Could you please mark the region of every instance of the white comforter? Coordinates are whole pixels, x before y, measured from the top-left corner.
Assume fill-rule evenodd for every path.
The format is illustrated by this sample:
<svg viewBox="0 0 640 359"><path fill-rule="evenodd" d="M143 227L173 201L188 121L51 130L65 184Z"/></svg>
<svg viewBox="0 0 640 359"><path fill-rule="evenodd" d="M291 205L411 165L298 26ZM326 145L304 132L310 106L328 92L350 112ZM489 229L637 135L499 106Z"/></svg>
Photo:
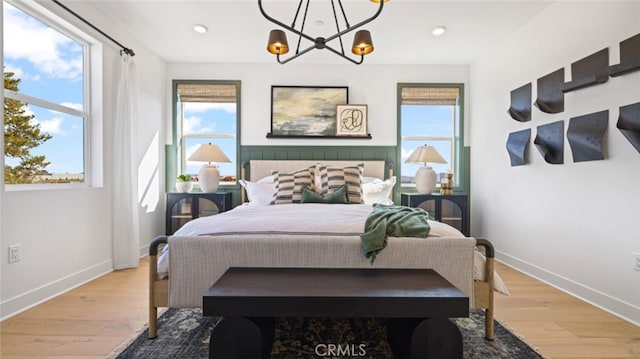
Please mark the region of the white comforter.
<svg viewBox="0 0 640 359"><path fill-rule="evenodd" d="M198 218L188 222L176 232L175 236L223 235L232 233L236 234L241 233L295 234L316 233L336 235L357 236L364 232L364 225L367 217L372 210L372 206L365 204L310 204L285 204L270 206L242 205L231 210L217 215ZM458 230L446 224L429 220L430 230L429 237L465 237ZM158 272L162 277L169 273L169 265L168 246L165 246L158 260ZM476 257L474 263L474 278L484 280L484 256L476 250ZM508 294L508 290L498 274L494 273L495 289L501 293Z"/></svg>

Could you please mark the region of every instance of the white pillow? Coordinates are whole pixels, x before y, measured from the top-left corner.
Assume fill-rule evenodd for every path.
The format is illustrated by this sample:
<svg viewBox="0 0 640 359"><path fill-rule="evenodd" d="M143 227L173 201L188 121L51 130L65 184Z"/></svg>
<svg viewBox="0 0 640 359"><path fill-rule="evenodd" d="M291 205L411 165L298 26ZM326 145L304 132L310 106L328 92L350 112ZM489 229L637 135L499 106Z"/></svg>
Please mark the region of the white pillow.
<svg viewBox="0 0 640 359"><path fill-rule="evenodd" d="M396 177L393 176L388 179L384 181L379 182L375 180L367 183L362 183L363 199L364 204L371 204L378 203L386 205L392 205L393 202L390 196L396 181Z"/></svg>
<svg viewBox="0 0 640 359"><path fill-rule="evenodd" d="M382 183L383 181L383 180L377 177L375 177L363 176L362 183Z"/></svg>
<svg viewBox="0 0 640 359"><path fill-rule="evenodd" d="M260 179L255 183L274 183L274 176L272 175L264 177Z"/></svg>
<svg viewBox="0 0 640 359"><path fill-rule="evenodd" d="M244 180L239 180L239 182L244 188L247 194L249 204L254 205L269 205L273 197L275 190L275 183L271 182L252 182Z"/></svg>

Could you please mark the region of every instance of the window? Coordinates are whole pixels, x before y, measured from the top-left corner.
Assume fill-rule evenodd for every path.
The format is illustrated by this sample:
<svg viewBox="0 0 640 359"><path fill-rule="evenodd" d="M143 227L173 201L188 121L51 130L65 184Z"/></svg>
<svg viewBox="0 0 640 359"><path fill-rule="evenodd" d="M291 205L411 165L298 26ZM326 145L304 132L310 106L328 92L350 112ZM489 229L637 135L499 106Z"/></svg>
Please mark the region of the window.
<svg viewBox="0 0 640 359"><path fill-rule="evenodd" d="M429 164L438 175L437 179L439 183L448 171L452 171L454 175L454 187L461 188L463 179L468 175L462 159L463 149L462 145L463 103L463 84L404 84L400 83L398 87L399 125L400 162L401 186L406 187L415 187L414 176L421 164L405 163L410 154L419 146L426 145L433 146L445 160L446 164L434 163Z"/></svg>
<svg viewBox="0 0 640 359"><path fill-rule="evenodd" d="M177 171L173 177L181 173L196 177L204 163L187 160L201 144L211 143L218 146L230 161L230 163L216 163L219 169L221 185L235 184L237 179L237 161L239 130L239 103L240 81L209 81L203 80L199 81L175 80L174 85L174 95L175 103L174 112L176 121L175 126L179 164Z"/></svg>
<svg viewBox="0 0 640 359"><path fill-rule="evenodd" d="M87 184L91 153L89 137L91 119L89 111L89 55L91 51L91 39L39 7L34 2L3 1L4 126L5 136L5 184L59 184L64 183Z"/></svg>

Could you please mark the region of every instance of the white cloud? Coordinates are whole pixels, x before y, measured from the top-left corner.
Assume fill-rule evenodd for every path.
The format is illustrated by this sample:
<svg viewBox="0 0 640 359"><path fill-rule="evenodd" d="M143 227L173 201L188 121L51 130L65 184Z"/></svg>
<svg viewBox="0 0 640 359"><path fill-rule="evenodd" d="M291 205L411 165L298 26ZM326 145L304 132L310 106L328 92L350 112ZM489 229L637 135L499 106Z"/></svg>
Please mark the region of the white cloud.
<svg viewBox="0 0 640 359"><path fill-rule="evenodd" d="M58 117L54 117L53 119L41 121L33 120L32 121L40 125L41 132L45 132L53 135L54 134L63 134L63 132L61 128L62 122L63 124L63 119Z"/></svg>
<svg viewBox="0 0 640 359"><path fill-rule="evenodd" d="M4 66L5 71L3 72L13 72L14 74L13 78L19 79L23 80L38 81L42 78L42 76L38 74L29 73L25 73L25 71L20 67L9 63L5 63Z"/></svg>
<svg viewBox="0 0 640 359"><path fill-rule="evenodd" d="M5 64L4 67L4 72L6 73L10 72L14 73L14 74L13 78L17 79L21 79L24 78L24 71L19 67L14 67L10 64Z"/></svg>
<svg viewBox="0 0 640 359"><path fill-rule="evenodd" d="M206 133L212 133L214 129L213 127L207 127L202 125L202 119L197 116L190 116L183 119L183 134Z"/></svg>
<svg viewBox="0 0 640 359"><path fill-rule="evenodd" d="M11 60L25 60L33 64L36 69L51 77L71 79L79 79L83 69L82 48L74 41L57 31L28 16L5 2L4 13L4 57ZM36 74L27 74L32 77Z"/></svg>

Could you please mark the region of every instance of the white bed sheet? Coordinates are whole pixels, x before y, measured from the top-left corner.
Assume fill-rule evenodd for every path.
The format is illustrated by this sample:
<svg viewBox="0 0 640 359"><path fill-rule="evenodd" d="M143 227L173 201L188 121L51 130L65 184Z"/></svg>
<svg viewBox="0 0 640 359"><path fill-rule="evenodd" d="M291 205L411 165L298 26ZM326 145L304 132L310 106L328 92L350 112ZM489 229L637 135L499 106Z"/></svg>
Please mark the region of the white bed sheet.
<svg viewBox="0 0 640 359"><path fill-rule="evenodd" d="M372 205L366 204L323 204L310 203L306 204L283 204L271 206L261 206L241 205L231 210L217 215L197 218L188 222L175 232L175 236L221 235L241 232L254 233L278 233L287 234L320 233L336 235L357 236L364 232L364 225L367 217L372 210ZM429 220L430 229L429 237L465 237L462 233L453 227L443 223ZM168 246L164 246L158 260L158 274L162 277L167 277L169 270L169 259ZM484 280L484 268L485 258L480 252L476 250L474 264L474 279ZM508 290L505 284L498 274L494 271L494 289L502 294L508 294Z"/></svg>

